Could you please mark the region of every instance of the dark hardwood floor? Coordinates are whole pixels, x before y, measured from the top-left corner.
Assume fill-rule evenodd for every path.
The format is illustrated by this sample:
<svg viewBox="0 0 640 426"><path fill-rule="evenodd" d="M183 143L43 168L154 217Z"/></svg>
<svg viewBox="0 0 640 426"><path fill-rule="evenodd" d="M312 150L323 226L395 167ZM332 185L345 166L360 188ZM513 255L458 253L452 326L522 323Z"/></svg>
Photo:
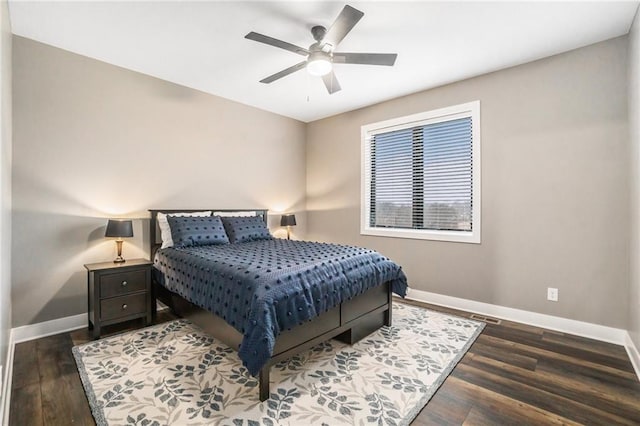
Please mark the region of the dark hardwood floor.
<svg viewBox="0 0 640 426"><path fill-rule="evenodd" d="M500 425L553 424L640 425L640 384L623 347L507 321L503 321L500 325L488 324L473 346L416 419L413 425ZM88 329L82 329L15 345L10 417L10 425L94 425L70 347L90 340ZM135 322L106 329L108 335L141 325ZM415 303L435 310L465 316L469 313L430 305ZM158 321L166 321L174 318L169 312L161 312Z"/></svg>

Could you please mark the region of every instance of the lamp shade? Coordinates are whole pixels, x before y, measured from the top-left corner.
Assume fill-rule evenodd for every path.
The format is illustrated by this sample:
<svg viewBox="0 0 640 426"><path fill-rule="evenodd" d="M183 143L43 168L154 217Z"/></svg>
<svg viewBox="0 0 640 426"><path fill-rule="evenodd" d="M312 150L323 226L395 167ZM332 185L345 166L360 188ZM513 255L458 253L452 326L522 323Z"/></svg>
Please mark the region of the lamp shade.
<svg viewBox="0 0 640 426"><path fill-rule="evenodd" d="M127 220L109 219L107 225L105 235L105 237L115 237L119 238L128 237L133 237L132 220Z"/></svg>
<svg viewBox="0 0 640 426"><path fill-rule="evenodd" d="M283 226L295 226L296 224L296 219L294 214L289 214L285 215L282 215L280 225Z"/></svg>

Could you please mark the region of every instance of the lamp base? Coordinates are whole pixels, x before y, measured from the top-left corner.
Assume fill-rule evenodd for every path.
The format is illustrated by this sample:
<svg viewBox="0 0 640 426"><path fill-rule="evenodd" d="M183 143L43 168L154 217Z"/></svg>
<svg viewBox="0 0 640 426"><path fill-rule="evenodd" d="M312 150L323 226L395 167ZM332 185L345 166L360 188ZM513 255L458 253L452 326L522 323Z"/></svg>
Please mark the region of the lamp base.
<svg viewBox="0 0 640 426"><path fill-rule="evenodd" d="M117 252L117 256L115 260L114 259L114 263L123 263L126 261L125 260L122 256L122 246L123 242L122 239L118 239L117 241L116 239Z"/></svg>

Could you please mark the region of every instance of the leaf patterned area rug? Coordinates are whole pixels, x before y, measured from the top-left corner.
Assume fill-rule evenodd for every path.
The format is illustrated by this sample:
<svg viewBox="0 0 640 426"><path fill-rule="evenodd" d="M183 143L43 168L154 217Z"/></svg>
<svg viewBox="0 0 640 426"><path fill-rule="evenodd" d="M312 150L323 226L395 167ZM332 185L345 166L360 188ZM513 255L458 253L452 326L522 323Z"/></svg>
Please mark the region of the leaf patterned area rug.
<svg viewBox="0 0 640 426"><path fill-rule="evenodd" d="M76 346L73 351L93 415L98 425L227 425L238 426L269 425L329 425L348 424L404 425L410 423L429 400L484 328L483 323L400 303L393 303L393 327L384 327L351 346L334 340L328 341L271 368L271 392L269 400L259 403L257 379L248 375L235 351L207 335L186 320L178 320Z"/></svg>

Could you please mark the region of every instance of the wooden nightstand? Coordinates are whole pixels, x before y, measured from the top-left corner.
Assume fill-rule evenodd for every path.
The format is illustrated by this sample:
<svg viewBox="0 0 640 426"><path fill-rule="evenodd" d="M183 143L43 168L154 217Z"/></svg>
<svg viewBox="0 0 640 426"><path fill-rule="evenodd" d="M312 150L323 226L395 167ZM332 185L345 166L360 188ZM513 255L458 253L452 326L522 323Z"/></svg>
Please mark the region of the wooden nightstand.
<svg viewBox="0 0 640 426"><path fill-rule="evenodd" d="M132 259L120 264L108 262L88 264L84 265L88 272L88 312L89 328L93 330L93 339L100 338L101 327L143 317L147 326L152 323L151 262L144 259Z"/></svg>

